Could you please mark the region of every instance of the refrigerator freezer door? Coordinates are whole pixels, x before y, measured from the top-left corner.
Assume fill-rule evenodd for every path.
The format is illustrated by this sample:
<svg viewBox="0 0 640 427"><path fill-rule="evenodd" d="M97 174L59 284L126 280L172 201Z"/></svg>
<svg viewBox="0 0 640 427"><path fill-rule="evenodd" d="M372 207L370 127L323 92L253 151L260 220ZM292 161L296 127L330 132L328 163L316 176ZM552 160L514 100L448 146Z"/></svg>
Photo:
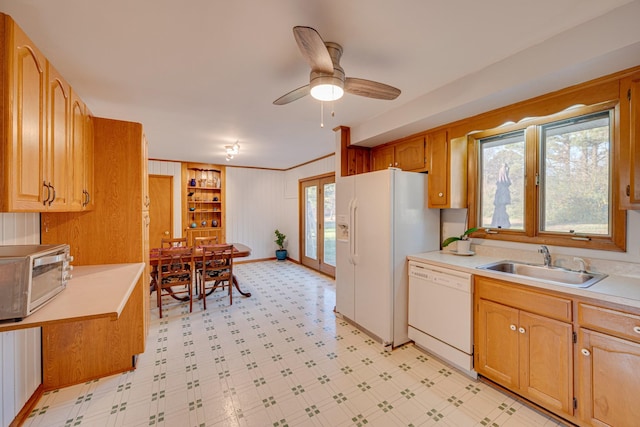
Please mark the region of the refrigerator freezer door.
<svg viewBox="0 0 640 427"><path fill-rule="evenodd" d="M392 251L391 228L391 205L393 198L391 190L392 173L389 169L356 176L355 187L356 199L354 233L354 249L356 262L355 275L355 322L363 328L381 339L385 345L393 341L392 331L393 322L392 317L393 298L391 285L393 276L391 258Z"/></svg>
<svg viewBox="0 0 640 427"><path fill-rule="evenodd" d="M336 177L336 214L348 230L348 235L346 239L337 239L336 244L336 312L352 320L355 320L355 267L351 260L351 240L353 237L353 227L351 223L351 212L350 208L353 202L355 187L355 180L353 175L349 177Z"/></svg>

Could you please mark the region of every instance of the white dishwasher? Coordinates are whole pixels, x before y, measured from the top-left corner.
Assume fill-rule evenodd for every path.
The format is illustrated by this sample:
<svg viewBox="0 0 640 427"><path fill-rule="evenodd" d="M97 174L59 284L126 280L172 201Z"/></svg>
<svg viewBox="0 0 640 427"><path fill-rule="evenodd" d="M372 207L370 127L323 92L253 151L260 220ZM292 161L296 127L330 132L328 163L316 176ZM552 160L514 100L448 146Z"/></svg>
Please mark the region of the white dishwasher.
<svg viewBox="0 0 640 427"><path fill-rule="evenodd" d="M408 336L419 346L454 365L475 379L478 375L473 369L473 288L470 274L438 267L417 262L409 261L409 275L408 318L409 327Z"/></svg>

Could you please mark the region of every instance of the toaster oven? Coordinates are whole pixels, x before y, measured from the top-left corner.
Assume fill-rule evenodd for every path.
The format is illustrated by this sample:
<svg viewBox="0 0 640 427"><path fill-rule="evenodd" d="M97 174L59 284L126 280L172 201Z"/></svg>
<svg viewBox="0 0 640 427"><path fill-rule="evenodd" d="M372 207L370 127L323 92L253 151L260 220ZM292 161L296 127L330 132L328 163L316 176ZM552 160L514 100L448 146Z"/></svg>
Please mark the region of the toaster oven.
<svg viewBox="0 0 640 427"><path fill-rule="evenodd" d="M0 246L0 320L14 319L18 321L40 308L63 290L71 276L72 265L70 264L73 259L70 255L69 245L63 244L59 245L12 245Z"/></svg>

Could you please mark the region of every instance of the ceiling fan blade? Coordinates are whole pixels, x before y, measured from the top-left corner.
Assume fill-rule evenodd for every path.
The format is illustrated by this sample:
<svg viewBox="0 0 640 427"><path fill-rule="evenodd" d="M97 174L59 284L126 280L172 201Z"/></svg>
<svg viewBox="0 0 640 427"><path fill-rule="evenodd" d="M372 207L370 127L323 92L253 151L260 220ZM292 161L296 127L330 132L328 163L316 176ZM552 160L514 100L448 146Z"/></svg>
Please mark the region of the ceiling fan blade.
<svg viewBox="0 0 640 427"><path fill-rule="evenodd" d="M294 36L301 52L311 67L312 71L318 71L329 74L333 73L333 62L323 40L317 31L311 27L301 26L295 26L293 29Z"/></svg>
<svg viewBox="0 0 640 427"><path fill-rule="evenodd" d="M274 101L273 102L274 105L284 105L294 101L307 95L310 93L310 85L305 85L287 93Z"/></svg>
<svg viewBox="0 0 640 427"><path fill-rule="evenodd" d="M394 100L400 95L401 91L394 87L381 83L364 79L356 78L348 78L345 79L344 89L346 93L372 98L386 100Z"/></svg>

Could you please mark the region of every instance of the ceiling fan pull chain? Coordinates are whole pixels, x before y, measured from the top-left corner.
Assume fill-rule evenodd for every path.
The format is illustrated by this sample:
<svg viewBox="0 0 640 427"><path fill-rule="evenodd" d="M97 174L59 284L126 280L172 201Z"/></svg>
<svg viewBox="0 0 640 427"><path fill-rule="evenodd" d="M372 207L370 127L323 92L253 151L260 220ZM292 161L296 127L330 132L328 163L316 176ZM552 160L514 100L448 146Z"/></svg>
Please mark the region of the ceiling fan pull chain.
<svg viewBox="0 0 640 427"><path fill-rule="evenodd" d="M335 117L335 108L334 110L335 103L333 100L331 103L331 116L332 118Z"/></svg>
<svg viewBox="0 0 640 427"><path fill-rule="evenodd" d="M321 116L320 127L323 128L324 126L323 120L324 112L324 102L321 101L320 103L321 105Z"/></svg>

